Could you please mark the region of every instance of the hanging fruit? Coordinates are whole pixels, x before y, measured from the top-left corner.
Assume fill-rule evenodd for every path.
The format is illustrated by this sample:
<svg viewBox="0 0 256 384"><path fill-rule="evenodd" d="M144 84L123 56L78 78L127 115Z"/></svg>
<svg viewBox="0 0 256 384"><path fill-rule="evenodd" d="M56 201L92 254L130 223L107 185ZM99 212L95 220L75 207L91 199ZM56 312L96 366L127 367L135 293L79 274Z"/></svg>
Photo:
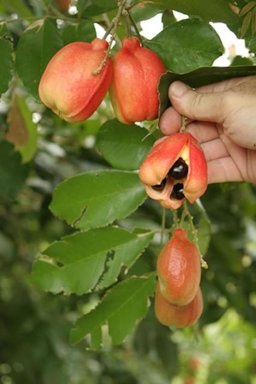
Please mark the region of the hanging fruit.
<svg viewBox="0 0 256 384"><path fill-rule="evenodd" d="M114 111L117 117L121 122L130 124L137 121L152 120L158 116L159 103L158 96L158 84L161 76L166 70L165 66L156 53L149 49L141 46L138 38L134 37L128 37L123 40L122 47L116 55L113 61L113 76L110 89L110 95Z"/></svg>
<svg viewBox="0 0 256 384"><path fill-rule="evenodd" d="M189 132L179 133L164 137L156 143L142 164L139 171L139 177L145 186L145 190L150 198L160 201L161 205L167 208L177 209L182 205L185 198L191 203L194 203L196 199L203 195L207 187L207 163L203 152L197 140Z"/></svg>
<svg viewBox="0 0 256 384"><path fill-rule="evenodd" d="M82 42L70 43L57 52L49 62L41 78L39 86L39 95L42 102L64 120L71 122L76 122L84 120L91 116L101 103L107 92L110 85L112 74L112 62L110 58L106 58L106 52L108 48L108 43L104 40L97 38L90 43Z"/></svg>
<svg viewBox="0 0 256 384"><path fill-rule="evenodd" d="M182 306L171 304L165 299L161 292L159 284L157 284L155 294L155 313L158 320L161 324L168 326L175 326L179 328L182 328L190 326L196 323L200 317L202 313L203 309L203 300L200 288L191 302L186 305Z"/></svg>
<svg viewBox="0 0 256 384"><path fill-rule="evenodd" d="M178 305L184 305L189 303L195 296L199 288L201 276L201 258L198 250L194 243L187 238L187 232L179 227L178 229L174 230L170 239L166 244L160 253L157 260L157 272L159 280L160 289L162 294L168 302Z"/></svg>

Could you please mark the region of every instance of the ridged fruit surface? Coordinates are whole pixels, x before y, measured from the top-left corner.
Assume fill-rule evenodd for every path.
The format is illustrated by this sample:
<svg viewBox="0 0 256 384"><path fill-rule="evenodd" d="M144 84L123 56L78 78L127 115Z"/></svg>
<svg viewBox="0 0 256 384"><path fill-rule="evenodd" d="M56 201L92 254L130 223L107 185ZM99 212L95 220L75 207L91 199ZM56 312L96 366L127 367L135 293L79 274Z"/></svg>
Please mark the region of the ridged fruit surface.
<svg viewBox="0 0 256 384"><path fill-rule="evenodd" d="M207 168L207 163L203 152L197 140L189 132L183 132L164 137L157 141L143 162L139 170L139 176L144 185L148 196L158 201L166 208L178 209L183 203L186 197L190 203L194 203L196 199L203 195L207 188L208 181ZM178 163L183 165L183 171L178 172L179 168L176 167Z"/></svg>
<svg viewBox="0 0 256 384"><path fill-rule="evenodd" d="M132 123L137 121L152 120L158 116L159 103L158 94L158 84L161 76L166 70L165 66L157 54L151 50L141 46L137 37L128 37L123 40L122 47L115 56L113 63L113 77L110 89L110 95L114 111L119 120L124 123Z"/></svg>
<svg viewBox="0 0 256 384"><path fill-rule="evenodd" d="M200 254L196 246L187 237L187 232L180 228L173 231L173 233L170 239L159 254L157 261L157 271L161 293L169 303L179 305L185 305L191 301L195 296L199 288L201 276L201 259Z"/></svg>
<svg viewBox="0 0 256 384"><path fill-rule="evenodd" d="M171 326L175 326L179 328L182 328L190 326L196 323L200 317L202 313L203 309L203 300L201 290L199 289L195 297L191 302L184 306L178 306L170 303L162 296L159 284L157 284L155 294L155 313L158 321L164 325Z"/></svg>
<svg viewBox="0 0 256 384"><path fill-rule="evenodd" d="M110 58L107 59L102 69L96 73L105 58L108 43L104 40L96 38L91 43L81 42L70 43L57 52L49 62L41 78L39 85L39 94L41 101L58 115L66 121L75 122L84 120L91 116L101 103L109 88L112 76L112 62Z"/></svg>

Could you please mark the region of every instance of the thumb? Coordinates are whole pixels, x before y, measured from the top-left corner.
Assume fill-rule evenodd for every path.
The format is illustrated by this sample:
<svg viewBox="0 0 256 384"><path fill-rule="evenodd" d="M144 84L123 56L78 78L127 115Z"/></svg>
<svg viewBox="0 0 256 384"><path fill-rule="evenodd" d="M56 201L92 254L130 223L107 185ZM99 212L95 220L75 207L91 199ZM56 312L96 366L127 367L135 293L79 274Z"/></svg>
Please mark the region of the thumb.
<svg viewBox="0 0 256 384"><path fill-rule="evenodd" d="M225 117L227 111L224 111L223 103L225 92L213 93L203 93L199 91L193 89L183 83L179 81L174 81L171 85L169 89L169 95L171 102L173 106L180 114L185 116L193 120L208 121L214 122L218 123L223 121Z"/></svg>

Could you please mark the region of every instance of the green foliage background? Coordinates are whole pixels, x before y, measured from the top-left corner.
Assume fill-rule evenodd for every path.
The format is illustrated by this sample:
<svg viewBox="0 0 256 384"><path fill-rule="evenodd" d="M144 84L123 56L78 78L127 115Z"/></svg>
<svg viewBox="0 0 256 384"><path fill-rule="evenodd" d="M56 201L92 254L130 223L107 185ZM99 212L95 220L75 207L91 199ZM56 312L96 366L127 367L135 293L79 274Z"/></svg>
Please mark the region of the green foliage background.
<svg viewBox="0 0 256 384"><path fill-rule="evenodd" d="M117 1L75 0L69 13L61 13L54 0L2 0L0 4L0 245L0 382L4 384L100 384L231 383L256 384L256 241L256 185L244 183L210 185L200 203L190 207L199 233L199 246L210 268L202 272L202 288L204 299L204 312L197 326L184 330L169 329L156 322L153 309L154 275L156 259L167 236L161 237L162 208L148 199L135 172L160 133L152 130L151 123L127 126L118 122L113 114L108 96L90 119L81 123L69 124L61 120L39 102L37 90L40 77L49 60L59 48L74 40L91 41L96 35L95 22L106 28L117 12ZM256 9L245 1L163 0L141 1L130 0L131 15L139 30L141 22L161 13L163 30L151 40L144 39L144 44L159 54L170 71L160 85L162 110L166 108L166 91L170 82L179 77L196 86L202 77L209 82L232 76L254 73ZM234 58L232 69L218 72L211 65L223 52L222 42L209 21L225 23L238 37L243 36L252 56L248 59ZM125 20L121 20L116 34L120 40L126 35ZM188 19L177 23L173 10L188 14ZM173 221L172 213L167 212L166 223L169 228Z"/></svg>

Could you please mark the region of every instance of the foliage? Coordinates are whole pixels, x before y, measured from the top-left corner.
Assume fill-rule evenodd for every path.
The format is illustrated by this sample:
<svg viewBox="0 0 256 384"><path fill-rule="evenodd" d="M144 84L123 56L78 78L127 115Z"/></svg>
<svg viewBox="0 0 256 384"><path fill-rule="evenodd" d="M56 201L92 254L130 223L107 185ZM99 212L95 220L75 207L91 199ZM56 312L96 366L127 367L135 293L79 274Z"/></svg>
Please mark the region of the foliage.
<svg viewBox="0 0 256 384"><path fill-rule="evenodd" d="M193 378L195 383L255 383L255 331L253 325L256 313L255 186L246 183L211 185L200 201L187 207L193 217L194 229L189 221L185 223L191 235L197 229L199 246L209 268L202 273L202 290L204 298L204 312L197 326L184 331L164 327L157 323L152 309L154 291L156 259L176 218L171 211L166 211L165 216L158 204L148 200L136 171L154 143L160 136L156 121L125 125L115 119L108 96L91 118L80 123L66 123L42 105L38 97L38 83L49 60L61 47L73 41L91 41L98 33L98 25L107 31L118 12L118 1L74 0L68 13L61 12L55 0L3 0L0 5L0 133L0 263L1 269L0 292L0 378L2 383L103 383L178 383ZM248 64L221 69L211 66L223 52L222 41L209 21L223 22L239 37L243 36L250 51L253 65L256 48L254 2L220 0L208 3L202 0L190 1L163 0L143 1L130 0L128 16L121 16L116 31L116 42L113 53L119 48L121 39L130 31L134 36L142 30L142 22L155 15L161 15L164 29L150 40L142 37L143 44L160 55L168 70L159 87L162 112L168 105L167 91L170 83L179 78L194 86L236 76L255 74L255 66ZM175 10L188 15L187 20L177 21Z"/></svg>

